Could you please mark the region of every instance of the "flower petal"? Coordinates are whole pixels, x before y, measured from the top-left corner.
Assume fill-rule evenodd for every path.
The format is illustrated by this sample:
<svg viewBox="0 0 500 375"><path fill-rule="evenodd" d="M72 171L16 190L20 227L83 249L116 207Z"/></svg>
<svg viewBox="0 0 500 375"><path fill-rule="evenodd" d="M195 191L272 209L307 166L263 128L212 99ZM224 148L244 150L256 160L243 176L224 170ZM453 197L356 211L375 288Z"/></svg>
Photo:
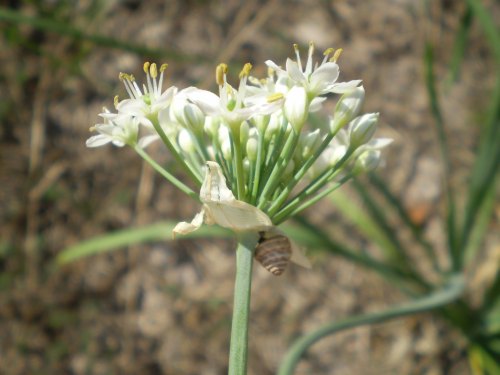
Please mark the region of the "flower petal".
<svg viewBox="0 0 500 375"><path fill-rule="evenodd" d="M177 234L181 234L184 235L192 232L195 231L200 228L204 220L205 212L203 208L199 213L197 213L191 222L192 223L185 222L181 222L176 225L173 230L172 234L174 239Z"/></svg>
<svg viewBox="0 0 500 375"><path fill-rule="evenodd" d="M219 114L221 110L221 105L220 98L215 94L209 91L205 90L198 89L194 87L190 87L190 88L183 90L184 94L188 97L188 99L198 106L206 115L214 116Z"/></svg>
<svg viewBox="0 0 500 375"><path fill-rule="evenodd" d="M363 80L354 80L346 82L336 83L332 85L328 88L328 92L341 94L349 92L358 86L362 81Z"/></svg>

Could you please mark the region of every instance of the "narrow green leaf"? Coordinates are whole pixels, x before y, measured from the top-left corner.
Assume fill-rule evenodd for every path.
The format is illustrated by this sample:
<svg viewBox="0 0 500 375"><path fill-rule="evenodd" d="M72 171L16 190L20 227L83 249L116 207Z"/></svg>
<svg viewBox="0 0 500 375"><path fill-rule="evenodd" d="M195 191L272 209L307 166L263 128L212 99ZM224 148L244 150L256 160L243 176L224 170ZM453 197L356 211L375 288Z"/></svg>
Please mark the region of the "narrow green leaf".
<svg viewBox="0 0 500 375"><path fill-rule="evenodd" d="M386 232L382 230L378 223L367 214L344 193L340 190L336 190L335 194L331 194L328 198L341 213L345 217L355 225L360 231L362 233L376 243L385 254L385 258L389 260L399 259L399 255L400 249L395 246L392 240L388 237Z"/></svg>
<svg viewBox="0 0 500 375"><path fill-rule="evenodd" d="M392 319L435 309L448 304L459 298L463 293L465 285L462 275L453 275L442 289L435 291L428 295L394 308L381 312L371 313L353 317L340 321L327 324L314 331L303 336L294 343L287 353L278 372L278 375L291 375L303 355L313 344L326 337L347 329L355 327L383 322Z"/></svg>
<svg viewBox="0 0 500 375"><path fill-rule="evenodd" d="M56 261L60 265L71 262L84 257L97 254L116 250L130 245L137 244L172 240L172 231L177 223L169 221L157 223L139 228L129 228L89 239L67 248L62 251L57 257ZM230 232L219 227L215 226L204 226L197 231L181 238L192 238L209 237L226 238L231 236Z"/></svg>
<svg viewBox="0 0 500 375"><path fill-rule="evenodd" d="M433 65L434 63L434 52L431 44L427 42L425 48L424 62L425 72L425 80L430 103L431 111L435 120L435 124L439 147L444 171L443 180L446 192L446 198L447 208L446 217L448 244L448 251L451 257L453 270L457 271L460 269L462 261L457 239L458 235L456 231L456 208L454 194L451 182L451 167L450 156L442 113L440 108Z"/></svg>

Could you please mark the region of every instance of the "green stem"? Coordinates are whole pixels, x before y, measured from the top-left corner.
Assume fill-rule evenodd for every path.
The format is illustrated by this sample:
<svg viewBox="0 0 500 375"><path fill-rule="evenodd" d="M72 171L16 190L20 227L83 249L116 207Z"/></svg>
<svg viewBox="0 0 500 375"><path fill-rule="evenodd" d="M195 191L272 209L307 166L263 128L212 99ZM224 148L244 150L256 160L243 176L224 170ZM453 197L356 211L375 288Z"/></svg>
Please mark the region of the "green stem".
<svg viewBox="0 0 500 375"><path fill-rule="evenodd" d="M251 198L250 200L251 204L255 205L257 198L257 194L259 189L262 164L263 162L262 157L264 146L264 134L259 134L258 151L257 153L256 168L253 181L252 182L252 187Z"/></svg>
<svg viewBox="0 0 500 375"><path fill-rule="evenodd" d="M233 313L231 333L228 375L245 375L247 371L248 345L248 328L250 305L252 273L254 249L257 242L257 235L253 233L246 233L238 236L238 244L236 252L236 272Z"/></svg>
<svg viewBox="0 0 500 375"><path fill-rule="evenodd" d="M335 135L337 133L332 133L327 135L320 146L315 152L312 157L308 158L305 164L299 169L268 210L271 215L275 213L281 206L286 200L293 189L298 183L302 179L309 169L327 147Z"/></svg>
<svg viewBox="0 0 500 375"><path fill-rule="evenodd" d="M156 131L165 145L169 150L174 157L176 161L188 174L197 185L197 186L201 188L202 182L201 178L197 175L196 171L192 169L190 165L186 163L185 159L181 157L181 156L168 137L163 130L156 116L150 116L149 118L153 125Z"/></svg>
<svg viewBox="0 0 500 375"><path fill-rule="evenodd" d="M326 184L334 178L341 170L340 168L344 165L345 162L349 159L353 152L348 150L346 154L342 159L337 162L333 168L325 171L317 177L308 185L292 199L289 203L274 215L281 222L284 217L284 212L289 213L291 209L296 208L300 204L308 199Z"/></svg>
<svg viewBox="0 0 500 375"><path fill-rule="evenodd" d="M234 160L236 177L237 187L237 194L239 200L244 200L245 196L245 178L244 173L242 153L240 140L233 138Z"/></svg>
<svg viewBox="0 0 500 375"><path fill-rule="evenodd" d="M167 171L160 165L149 156L143 149L138 146L134 146L134 150L146 161L159 173L165 178L178 188L189 196L199 202L199 195L197 194L187 186Z"/></svg>
<svg viewBox="0 0 500 375"><path fill-rule="evenodd" d="M313 197L301 204L299 200L293 205L287 206L275 216L274 216L272 220L275 225L278 225L289 218L289 217L294 216L314 204L337 189L350 179L353 175L345 175L340 181L325 189Z"/></svg>
<svg viewBox="0 0 500 375"><path fill-rule="evenodd" d="M258 206L261 210L268 202L268 198L270 194L274 192L287 165L290 161L299 139L299 135L292 131L290 134L280 155L277 162L275 163L270 176L266 183L262 192L259 198L259 204Z"/></svg>

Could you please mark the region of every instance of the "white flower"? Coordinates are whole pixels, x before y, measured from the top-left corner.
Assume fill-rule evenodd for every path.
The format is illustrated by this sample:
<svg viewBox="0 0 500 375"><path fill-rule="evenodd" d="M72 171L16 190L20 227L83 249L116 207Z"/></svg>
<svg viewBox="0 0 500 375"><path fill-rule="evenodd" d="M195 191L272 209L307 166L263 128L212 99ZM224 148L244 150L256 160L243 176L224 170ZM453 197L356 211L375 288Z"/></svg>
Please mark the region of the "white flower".
<svg viewBox="0 0 500 375"><path fill-rule="evenodd" d="M125 144L133 146L137 143L139 128L139 120L135 117L124 115L115 115L108 119L109 110L108 112L105 108L105 112L100 115L104 118L104 123L97 124L89 129L92 131L96 131L100 134L89 137L86 142L86 147L98 147L110 143L120 147L124 146Z"/></svg>
<svg viewBox="0 0 500 375"><path fill-rule="evenodd" d="M144 65L144 71L147 77L147 84L141 89L136 82L134 76L122 72L119 77L123 82L130 98L123 100L115 105L119 113L127 114L131 116L135 116L139 118L141 124L152 126L149 116L157 116L160 112L168 110L172 100L177 91L177 87L171 87L162 92L163 79L163 75L167 65L163 64L160 68L160 73L158 78L158 70L155 63L151 64L147 62Z"/></svg>
<svg viewBox="0 0 500 375"><path fill-rule="evenodd" d="M281 104L278 100L270 101L259 100L245 107L246 92L248 73L251 67L251 64L246 64L240 75L240 84L237 91L227 83L226 72L227 74L227 65L221 63L217 68L217 82L219 85L219 96L211 92L193 87L184 90L189 100L196 104L207 116L220 116L236 135L238 133L240 124L254 116L270 114L280 108Z"/></svg>
<svg viewBox="0 0 500 375"><path fill-rule="evenodd" d="M298 48L296 44L294 46L297 62L287 58L286 65L286 70L284 70L272 61L267 59L266 63L268 66L277 71L279 75L284 75L296 85L303 86L311 99L329 93L345 93L357 87L362 80L355 80L343 83L336 83L339 75L339 68L336 62L342 50L337 50L329 60L329 56L333 53L333 49L329 49L325 51L323 60L319 66L313 66L313 61L314 45L310 42L308 56L305 68L303 69Z"/></svg>

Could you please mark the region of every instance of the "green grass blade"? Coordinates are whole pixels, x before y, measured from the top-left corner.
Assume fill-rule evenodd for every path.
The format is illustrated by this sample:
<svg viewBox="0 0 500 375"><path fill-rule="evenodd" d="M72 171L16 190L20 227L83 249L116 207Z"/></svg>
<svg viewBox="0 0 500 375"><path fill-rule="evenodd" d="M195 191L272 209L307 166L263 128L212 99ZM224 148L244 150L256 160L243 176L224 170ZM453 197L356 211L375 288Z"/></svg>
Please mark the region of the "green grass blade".
<svg viewBox="0 0 500 375"><path fill-rule="evenodd" d="M434 54L432 45L427 41L425 48L425 53L424 60L426 85L432 114L435 120L435 124L438 141L444 172L444 184L446 192L446 199L447 207L446 217L448 245L448 250L452 260L452 266L455 271L460 270L462 262L459 249L457 245L456 216L456 209L453 189L451 183L451 167L449 150L445 131L444 122L439 102L433 66L434 62Z"/></svg>
<svg viewBox="0 0 500 375"><path fill-rule="evenodd" d="M60 20L31 16L27 16L15 10L0 7L0 21L4 21L16 24L27 24L34 28L41 30L58 34L78 40L85 40L104 47L115 48L150 57L167 57L172 60L179 61L206 61L206 58L199 56L188 56L180 54L172 50L162 49L148 48L141 45L132 43L98 34L92 34L88 33Z"/></svg>
<svg viewBox="0 0 500 375"><path fill-rule="evenodd" d="M392 262L397 259L400 259L400 249L380 226L378 222L367 214L356 204L349 199L346 194L339 190L332 194L328 198L333 204L342 214L345 217L357 227L363 235L369 238L379 246L384 253L386 259Z"/></svg>
<svg viewBox="0 0 500 375"><path fill-rule="evenodd" d="M312 332L305 335L295 342L287 353L278 372L278 375L291 375L304 353L316 342L326 337L347 329L355 327L383 322L392 319L435 309L448 304L459 298L463 293L465 285L462 275L455 275L449 279L449 282L442 289L435 291L428 295L394 308L381 312L352 317L338 322L332 322Z"/></svg>
<svg viewBox="0 0 500 375"><path fill-rule="evenodd" d="M323 249L335 255L343 258L366 269L377 272L380 276L390 283L398 286L402 291L411 296L415 294L415 290L425 291L427 289L410 278L405 271L399 269L393 265L380 261L366 254L361 253L351 248L346 245L334 240L321 228L309 222L307 218L300 216L293 219L298 225L285 225L282 227L285 231L294 240L310 249Z"/></svg>
<svg viewBox="0 0 500 375"><path fill-rule="evenodd" d="M368 176L372 185L386 200L393 208L403 223L410 231L414 239L424 250L425 254L433 266L436 271L439 271L439 266L437 262L437 257L435 253L435 250L432 245L423 235L420 227L414 223L401 201L394 193L392 193L388 187L376 173L370 173Z"/></svg>
<svg viewBox="0 0 500 375"><path fill-rule="evenodd" d="M460 73L460 67L465 55L465 51L467 46L467 40L473 18L473 14L472 10L470 6L468 6L465 11L461 19L460 25L456 35L453 47L453 51L451 60L450 67L449 75L447 79L447 87L449 87L452 83L456 82Z"/></svg>
<svg viewBox="0 0 500 375"><path fill-rule="evenodd" d="M62 265L88 256L116 250L130 245L137 244L172 240L172 231L177 223L168 221L138 228L129 228L89 239L69 247L65 249L58 255L56 260L58 264ZM230 232L219 227L213 226L203 226L197 231L181 238L193 238L208 237L227 238L231 236Z"/></svg>
<svg viewBox="0 0 500 375"><path fill-rule="evenodd" d="M471 234L474 229L477 216L482 209L484 200L488 197L488 191L495 188L496 181L495 177L498 173L500 165L500 72L498 67L500 67L500 34L493 19L480 1L474 0L467 0L468 3L484 32L492 50L496 63L496 85L491 96L491 103L487 119L482 129L478 155L476 159L471 177L471 183L463 222L461 242L461 250L465 252L468 246ZM467 254L470 260L475 252L475 250Z"/></svg>
<svg viewBox="0 0 500 375"><path fill-rule="evenodd" d="M377 226L378 230L382 231L387 239L393 246L396 250L395 254L391 254L394 258L392 259L400 264L402 268L406 268L411 269L412 262L407 256L404 250L404 247L396 234L397 230L391 227L384 212L375 201L368 190L356 179L353 179L352 185L355 189L362 200L368 213L371 217L372 224Z"/></svg>

